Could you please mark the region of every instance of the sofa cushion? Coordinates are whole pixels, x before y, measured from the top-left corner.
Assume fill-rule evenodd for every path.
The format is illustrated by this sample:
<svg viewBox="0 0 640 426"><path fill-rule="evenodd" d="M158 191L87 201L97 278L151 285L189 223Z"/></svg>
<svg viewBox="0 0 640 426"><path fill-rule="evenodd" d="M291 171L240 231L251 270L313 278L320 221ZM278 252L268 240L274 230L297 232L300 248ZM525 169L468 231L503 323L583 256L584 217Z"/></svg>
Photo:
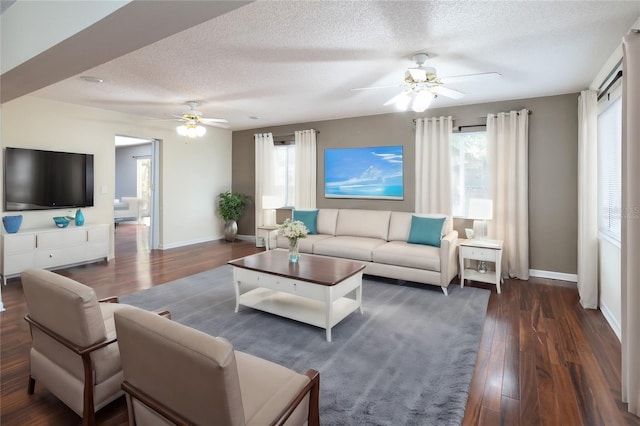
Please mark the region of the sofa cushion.
<svg viewBox="0 0 640 426"><path fill-rule="evenodd" d="M313 253L313 248L315 243L325 239L332 238L332 236L330 235L314 234L316 235L309 235L305 238L298 239L298 248L300 253ZM289 242L287 238L278 235L277 242L277 247L287 249L289 248Z"/></svg>
<svg viewBox="0 0 640 426"><path fill-rule="evenodd" d="M334 236L336 231L336 225L338 214L338 209L320 209L318 213L317 222L317 230L318 234L324 234Z"/></svg>
<svg viewBox="0 0 640 426"><path fill-rule="evenodd" d="M293 210L293 221L302 221L308 230L308 234L313 235L318 233L317 228L317 223L318 209L312 209L310 210Z"/></svg>
<svg viewBox="0 0 640 426"><path fill-rule="evenodd" d="M352 209L341 209L339 212L336 227L336 236L349 236L362 237L385 240L386 241L388 237L389 223L391 212L387 211L364 210Z"/></svg>
<svg viewBox="0 0 640 426"><path fill-rule="evenodd" d="M402 241L406 242L408 239L411 227L411 221L413 213L409 212L399 212L393 211L391 213L389 229L388 241Z"/></svg>
<svg viewBox="0 0 640 426"><path fill-rule="evenodd" d="M423 217L413 215L411 223L411 229L407 242L411 243L428 245L436 247L440 247L440 241L442 237L444 223L446 218L444 217L439 218Z"/></svg>
<svg viewBox="0 0 640 426"><path fill-rule="evenodd" d="M440 272L440 249L432 246L417 244L413 244L401 241L391 241L375 248L373 255L373 260L375 263L388 264L406 267Z"/></svg>
<svg viewBox="0 0 640 426"><path fill-rule="evenodd" d="M337 236L319 241L314 244L313 253L316 254L344 258L363 261L372 261L374 248L386 243L386 241L381 239L346 236Z"/></svg>
<svg viewBox="0 0 640 426"><path fill-rule="evenodd" d="M448 234L453 231L453 221L451 217L443 214L429 214L392 211L390 220L388 241L408 241L411 225L412 217L414 216L421 217L446 218L442 231L443 236Z"/></svg>

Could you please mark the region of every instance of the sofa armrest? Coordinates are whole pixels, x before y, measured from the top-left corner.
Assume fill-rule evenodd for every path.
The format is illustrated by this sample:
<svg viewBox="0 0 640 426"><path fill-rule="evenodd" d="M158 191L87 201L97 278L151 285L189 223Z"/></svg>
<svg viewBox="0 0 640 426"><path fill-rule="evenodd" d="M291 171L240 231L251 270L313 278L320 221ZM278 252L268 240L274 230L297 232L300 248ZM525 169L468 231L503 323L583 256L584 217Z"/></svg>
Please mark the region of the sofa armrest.
<svg viewBox="0 0 640 426"><path fill-rule="evenodd" d="M441 241L440 254L440 283L441 287L446 288L454 277L458 272L458 263L456 257L456 253L458 242L458 232L454 230L443 237Z"/></svg>

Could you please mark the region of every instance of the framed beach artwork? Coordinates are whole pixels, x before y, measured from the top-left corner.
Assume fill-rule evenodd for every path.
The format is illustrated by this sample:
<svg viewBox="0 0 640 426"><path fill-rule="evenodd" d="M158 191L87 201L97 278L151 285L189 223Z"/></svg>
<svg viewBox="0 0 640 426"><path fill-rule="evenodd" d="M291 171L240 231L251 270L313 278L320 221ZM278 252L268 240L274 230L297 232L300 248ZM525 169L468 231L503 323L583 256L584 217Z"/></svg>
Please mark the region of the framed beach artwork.
<svg viewBox="0 0 640 426"><path fill-rule="evenodd" d="M325 198L353 198L403 200L403 146L378 146L376 147L339 148L327 148L324 153L325 167Z"/></svg>

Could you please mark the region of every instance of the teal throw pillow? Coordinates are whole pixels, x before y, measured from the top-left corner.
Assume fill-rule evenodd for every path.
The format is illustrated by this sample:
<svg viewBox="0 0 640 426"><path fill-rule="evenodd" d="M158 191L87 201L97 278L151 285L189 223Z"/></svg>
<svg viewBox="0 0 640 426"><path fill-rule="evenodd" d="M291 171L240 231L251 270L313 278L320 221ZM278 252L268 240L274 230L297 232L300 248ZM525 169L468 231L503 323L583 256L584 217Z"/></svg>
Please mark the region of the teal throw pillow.
<svg viewBox="0 0 640 426"><path fill-rule="evenodd" d="M294 210L292 220L295 221L302 221L308 230L308 234L317 234L317 220L318 210Z"/></svg>
<svg viewBox="0 0 640 426"><path fill-rule="evenodd" d="M411 227L408 242L410 243L427 245L436 247L440 247L441 243L442 230L446 217L438 218L432 218L412 216Z"/></svg>

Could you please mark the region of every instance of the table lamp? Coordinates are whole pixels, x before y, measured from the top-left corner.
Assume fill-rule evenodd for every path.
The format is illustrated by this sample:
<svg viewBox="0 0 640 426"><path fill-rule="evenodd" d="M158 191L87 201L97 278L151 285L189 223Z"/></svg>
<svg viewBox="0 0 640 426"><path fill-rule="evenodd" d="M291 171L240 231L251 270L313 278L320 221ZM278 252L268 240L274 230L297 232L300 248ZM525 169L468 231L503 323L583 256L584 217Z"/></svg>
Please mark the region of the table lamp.
<svg viewBox="0 0 640 426"><path fill-rule="evenodd" d="M264 195L266 196L262 196L263 224L264 225L276 225L275 212L276 209L282 206L282 200L280 197L268 195Z"/></svg>
<svg viewBox="0 0 640 426"><path fill-rule="evenodd" d="M492 219L492 199L479 199L477 198L469 200L468 218L474 219L473 227L474 235L474 239L482 240L487 239L487 221ZM478 272L482 273L486 273L488 268L486 261L480 261L478 265Z"/></svg>
<svg viewBox="0 0 640 426"><path fill-rule="evenodd" d="M492 219L492 199L487 199L471 198L469 202L468 214L467 217L474 220L473 227L475 239L487 239L487 221Z"/></svg>

